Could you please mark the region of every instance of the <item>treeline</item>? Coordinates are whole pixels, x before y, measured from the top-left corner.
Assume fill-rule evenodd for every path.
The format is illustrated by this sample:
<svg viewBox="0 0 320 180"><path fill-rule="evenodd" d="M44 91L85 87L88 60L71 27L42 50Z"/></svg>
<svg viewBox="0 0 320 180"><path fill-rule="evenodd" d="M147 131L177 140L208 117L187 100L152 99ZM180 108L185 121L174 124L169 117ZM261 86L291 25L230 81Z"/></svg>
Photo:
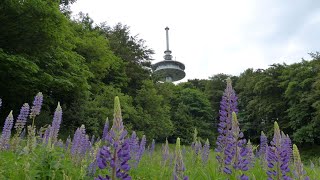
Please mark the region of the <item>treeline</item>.
<svg viewBox="0 0 320 180"><path fill-rule="evenodd" d="M250 139L257 140L261 130L268 132L276 119L285 132L289 132L295 141L301 143L315 143L320 144L320 121L320 93L319 54L311 54L312 60L290 65L276 64L265 70L256 70L248 69L238 77L221 74L215 75L206 80L192 80L176 85L169 83L157 83L150 70L153 50L146 46L144 40L131 34L128 26L120 24L111 26L106 23L96 25L88 15L80 14L76 19L72 19L69 5L72 1L32 0L5 0L0 3L0 96L3 102L0 113L1 125L9 111L13 110L16 118L22 104L26 102L31 103L34 96L37 92L42 92L44 96L44 105L41 113L36 122L37 128L51 123L54 109L59 100L63 109L63 120L60 134L73 134L76 128L84 124L89 134L101 135L101 130L107 118L113 118L113 100L115 96L119 96L123 109L123 118L128 130L134 130L140 135L144 134L150 139L154 138L159 142L166 139L174 141L179 136L184 144L192 142L193 131L196 127L200 137L214 141L219 114L221 96L226 85L225 79L230 76L239 98L239 120Z"/></svg>
<svg viewBox="0 0 320 180"><path fill-rule="evenodd" d="M261 131L265 131L270 138L273 133L272 129L274 121L278 121L284 132L288 133L295 143L314 144L320 144L320 53L316 53L310 53L311 59L307 61L303 59L301 62L289 65L285 64L272 64L269 68L256 70L250 69L246 70L238 76L231 77L233 81L233 85L238 96L239 108L239 121L248 139L258 142ZM210 101L213 108L215 123L219 117L218 113L222 94L225 87L225 80L229 75L217 74L207 80L189 80L190 83L206 94Z"/></svg>

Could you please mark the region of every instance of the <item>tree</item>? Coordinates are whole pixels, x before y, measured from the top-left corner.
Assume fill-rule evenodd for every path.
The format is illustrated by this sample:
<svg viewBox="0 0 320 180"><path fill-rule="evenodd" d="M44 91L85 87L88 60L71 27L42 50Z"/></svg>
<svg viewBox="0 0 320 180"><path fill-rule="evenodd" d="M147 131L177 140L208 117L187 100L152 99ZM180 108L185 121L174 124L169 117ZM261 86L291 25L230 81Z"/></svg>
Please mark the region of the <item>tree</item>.
<svg viewBox="0 0 320 180"><path fill-rule="evenodd" d="M268 135L271 135L272 126L274 121L278 121L284 129L289 127L286 124L286 120L284 117L284 113L286 109L286 102L283 96L283 89L279 85L281 82L280 76L282 72L285 67L285 65L276 64L265 70L260 69L255 71L253 69L249 69L242 73L239 78L235 88L239 93L239 120L243 126L245 131L247 131L248 138L254 141L257 141L259 137L261 131L267 132Z"/></svg>
<svg viewBox="0 0 320 180"><path fill-rule="evenodd" d="M284 95L288 103L288 107L286 111L286 116L288 119L288 123L289 127L293 130L293 138L295 142L302 143L302 142L313 143L319 141L320 136L318 136L319 132L317 129L318 125L318 119L316 118L317 110L317 99L319 96L319 91L317 91L317 76L319 76L320 69L319 62L319 58L313 56L313 60L309 62L309 61L302 60L302 62L293 64L289 66L283 72L281 77L283 81L281 85L285 90Z"/></svg>
<svg viewBox="0 0 320 180"><path fill-rule="evenodd" d="M123 69L126 74L128 78L128 85L122 87L123 92L127 93L132 96L136 96L136 90L141 88L143 81L151 79L151 69L150 71L152 57L151 57L154 51L143 44L146 42L142 39L138 39L138 35L132 36L130 34L130 30L128 26L119 23L113 27L108 26L104 23L99 26L101 31L109 41L110 47L114 54L125 62L125 68Z"/></svg>
<svg viewBox="0 0 320 180"><path fill-rule="evenodd" d="M2 78L0 80L1 87L0 94L6 98L10 104L7 108L12 107L19 108L23 102L30 102L35 93L41 91L45 96L45 101L44 111L51 111L50 107L55 105L57 101L61 101L61 103L66 109L66 114L68 114L69 109L74 102L78 99L88 97L90 87L87 80L92 75L88 68L84 63L84 58L80 55L73 51L75 40L72 28L69 19L60 12L58 2L37 0L23 1L16 0L10 1L6 0L0 4L0 20L2 24L0 30L1 65L0 72ZM20 99L21 96L25 97Z"/></svg>
<svg viewBox="0 0 320 180"><path fill-rule="evenodd" d="M159 141L164 141L166 137L172 134L173 129L173 125L170 116L170 106L165 103L163 96L158 94L157 90L151 80L147 80L149 81L144 81L142 87L138 90L137 95L135 99L135 106L139 114L137 118L134 122L134 129L142 132L150 139L155 139Z"/></svg>
<svg viewBox="0 0 320 180"><path fill-rule="evenodd" d="M186 89L180 89L177 93L177 98L173 101L171 105L172 109L171 111L172 115L172 120L174 124L175 130L173 134L170 138L170 140L174 140L175 138L180 137L183 143L192 143L192 134L195 128L197 128L199 135L203 140L207 139L212 139L214 134L214 125L213 121L212 110L209 102L205 95L200 91L196 89L184 88Z"/></svg>

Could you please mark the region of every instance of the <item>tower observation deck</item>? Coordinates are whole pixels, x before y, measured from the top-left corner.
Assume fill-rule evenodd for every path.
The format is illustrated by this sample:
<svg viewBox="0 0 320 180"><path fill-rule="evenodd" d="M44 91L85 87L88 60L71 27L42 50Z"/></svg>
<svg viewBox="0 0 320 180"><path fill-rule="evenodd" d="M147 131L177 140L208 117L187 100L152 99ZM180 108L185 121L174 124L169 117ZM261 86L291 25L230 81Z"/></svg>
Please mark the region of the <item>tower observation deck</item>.
<svg viewBox="0 0 320 180"><path fill-rule="evenodd" d="M168 32L169 28L167 27L165 28L166 32L166 45L167 49L164 51L165 55L164 56L164 60L159 62L152 65L153 74L157 77L158 77L160 81L167 82L171 82L178 81L184 78L186 74L184 71L185 67L185 66L183 63L173 60L172 59L171 51L169 49L169 37Z"/></svg>

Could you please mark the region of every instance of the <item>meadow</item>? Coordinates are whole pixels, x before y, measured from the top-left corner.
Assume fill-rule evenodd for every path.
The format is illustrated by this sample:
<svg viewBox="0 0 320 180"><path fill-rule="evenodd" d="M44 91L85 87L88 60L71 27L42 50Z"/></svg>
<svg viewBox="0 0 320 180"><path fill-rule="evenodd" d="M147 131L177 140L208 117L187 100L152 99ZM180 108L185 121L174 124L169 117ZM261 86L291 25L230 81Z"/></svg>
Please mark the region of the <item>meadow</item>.
<svg viewBox="0 0 320 180"><path fill-rule="evenodd" d="M260 145L253 145L245 139L245 135L241 130L241 125L237 119L237 98L229 80L221 101L220 120L218 128L219 136L211 138L216 139L216 145L210 145L209 140L203 141L197 134L197 130L194 131L193 141L191 145L181 145L178 137L175 145L167 143L161 144L149 139L145 136L138 137L134 131L129 134L123 123L119 97L115 97L114 106L114 118L110 123L107 119L101 137L88 137L84 126L79 127L71 137L69 136L65 142L59 139L59 129L62 122L62 109L59 102L51 125L39 128L34 125L41 110L43 95L38 93L31 107L26 103L22 107L19 116L14 118L11 111L5 122L0 141L0 179L57 179L61 180L88 179L143 179L147 180L152 179L158 180L171 179L197 179L201 180L250 179L296 179L301 180L318 179L320 171L319 166L319 159L315 158L308 161L302 161L297 146L291 142L290 137L280 130L278 124L274 121L274 135L269 141L262 131Z"/></svg>

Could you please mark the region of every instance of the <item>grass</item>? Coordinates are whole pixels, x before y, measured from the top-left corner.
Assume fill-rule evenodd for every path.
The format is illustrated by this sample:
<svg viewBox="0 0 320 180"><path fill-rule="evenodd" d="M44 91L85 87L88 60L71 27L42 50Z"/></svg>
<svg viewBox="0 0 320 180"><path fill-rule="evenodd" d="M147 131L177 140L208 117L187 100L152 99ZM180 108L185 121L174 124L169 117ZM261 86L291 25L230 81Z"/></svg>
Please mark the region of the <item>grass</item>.
<svg viewBox="0 0 320 180"><path fill-rule="evenodd" d="M101 175L108 173L108 170L97 170L95 176L89 176L87 170L89 165L93 158L90 155L85 157L80 161L76 163L68 151L60 147L47 147L42 144L38 144L35 150L31 153L26 153L22 146L17 152L9 151L4 151L0 152L0 180L41 179L74 180L87 179L92 179L100 174ZM133 180L169 180L173 178L172 171L173 173L174 165L173 154L171 154L171 159L164 163L162 160L161 146L157 145L152 157L148 151L145 152L137 168L130 169L130 174ZM202 164L201 159L194 157L193 153L190 147L186 147L186 151L183 153L186 170L185 174L192 180L223 180L227 179L234 180L242 173L240 172L229 177L218 171L218 165L215 156L216 154L211 150L208 163L205 165ZM248 171L244 173L250 177L250 179L268 179L265 171L261 166L259 160L257 160L254 165L255 166ZM318 163L315 161L315 167L305 166L305 169L310 178L316 180L320 174L320 169ZM170 146L170 153L174 152L173 146Z"/></svg>

